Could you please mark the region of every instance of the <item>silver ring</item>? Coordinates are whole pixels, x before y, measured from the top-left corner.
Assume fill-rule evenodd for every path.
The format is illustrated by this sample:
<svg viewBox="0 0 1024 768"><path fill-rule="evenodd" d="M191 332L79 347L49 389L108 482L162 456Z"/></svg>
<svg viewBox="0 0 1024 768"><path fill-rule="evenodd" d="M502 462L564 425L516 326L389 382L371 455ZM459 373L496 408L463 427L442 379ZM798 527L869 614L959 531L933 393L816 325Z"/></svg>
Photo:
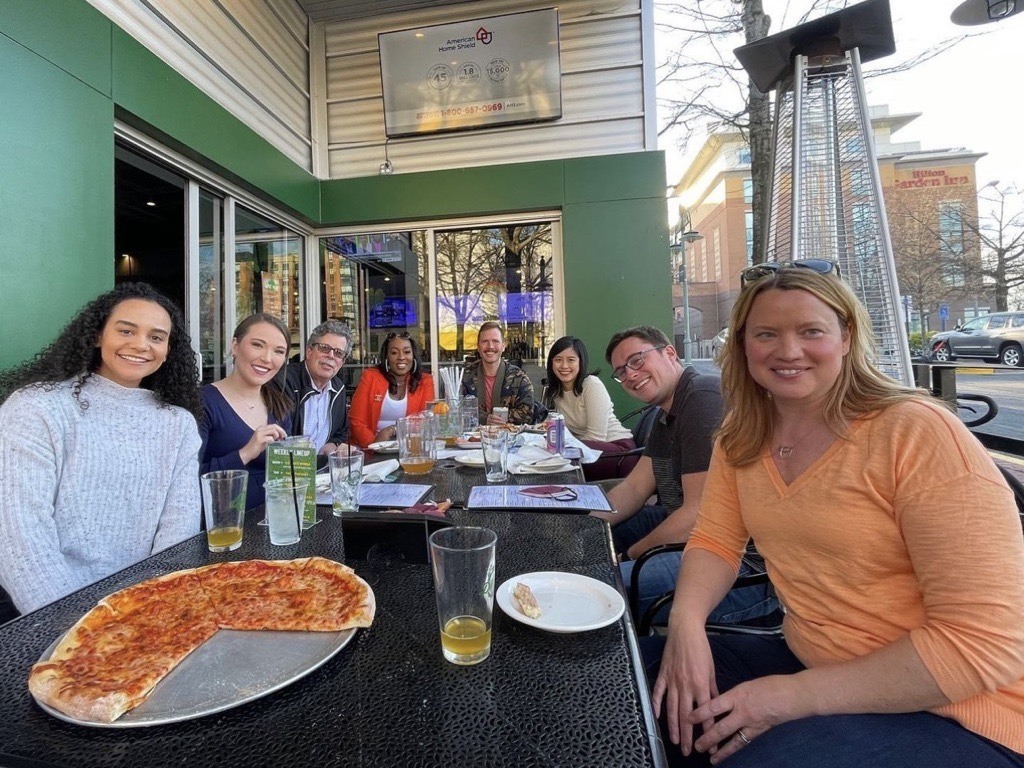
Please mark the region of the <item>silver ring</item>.
<svg viewBox="0 0 1024 768"><path fill-rule="evenodd" d="M746 736L742 729L738 729L737 734L742 741L747 745L751 743L747 736Z"/></svg>

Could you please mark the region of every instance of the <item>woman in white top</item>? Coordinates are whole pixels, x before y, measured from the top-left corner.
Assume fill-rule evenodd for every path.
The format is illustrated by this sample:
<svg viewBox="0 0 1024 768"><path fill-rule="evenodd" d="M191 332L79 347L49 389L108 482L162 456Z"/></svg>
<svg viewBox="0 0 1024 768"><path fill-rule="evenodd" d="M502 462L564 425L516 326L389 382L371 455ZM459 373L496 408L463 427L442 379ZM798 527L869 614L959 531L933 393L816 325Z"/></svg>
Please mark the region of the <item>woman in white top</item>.
<svg viewBox="0 0 1024 768"><path fill-rule="evenodd" d="M566 336L556 340L548 353L546 385L543 404L550 410L560 412L565 418L566 426L572 434L587 446L603 453L619 453L636 448L630 431L623 427L615 415L612 401L604 385L595 373L588 373L588 353L582 341L576 337ZM588 480L604 479L625 476L636 462L635 458L620 462L618 457L608 457L583 467Z"/></svg>
<svg viewBox="0 0 1024 768"><path fill-rule="evenodd" d="M365 370L354 393L349 412L350 442L365 449L372 443L396 439L397 431L394 425L398 418L423 411L434 395L433 377L424 372L416 342L408 332L392 332L386 336L381 349L381 362L376 366Z"/></svg>

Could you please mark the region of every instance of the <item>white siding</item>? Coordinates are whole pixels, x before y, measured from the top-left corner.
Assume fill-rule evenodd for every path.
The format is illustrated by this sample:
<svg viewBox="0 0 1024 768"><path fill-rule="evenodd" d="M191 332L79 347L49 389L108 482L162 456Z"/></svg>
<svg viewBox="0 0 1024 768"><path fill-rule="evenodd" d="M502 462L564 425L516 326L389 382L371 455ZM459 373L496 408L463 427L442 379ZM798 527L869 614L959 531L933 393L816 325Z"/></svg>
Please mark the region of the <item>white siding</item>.
<svg viewBox="0 0 1024 768"><path fill-rule="evenodd" d="M657 116L645 113L643 22L641 0L567 0L558 3L563 117L555 122L394 139L387 142L387 155L399 173L648 150L645 140ZM503 0L478 0L470 5L456 5L390 15L385 17L324 23L327 119L326 124L329 174L332 179L376 174L385 154L385 137L377 33L507 13L510 6ZM551 0L528 0L516 3L516 12L551 7Z"/></svg>
<svg viewBox="0 0 1024 768"><path fill-rule="evenodd" d="M311 149L308 22L303 11L294 0L92 0L88 1L142 44L301 167L311 170Z"/></svg>

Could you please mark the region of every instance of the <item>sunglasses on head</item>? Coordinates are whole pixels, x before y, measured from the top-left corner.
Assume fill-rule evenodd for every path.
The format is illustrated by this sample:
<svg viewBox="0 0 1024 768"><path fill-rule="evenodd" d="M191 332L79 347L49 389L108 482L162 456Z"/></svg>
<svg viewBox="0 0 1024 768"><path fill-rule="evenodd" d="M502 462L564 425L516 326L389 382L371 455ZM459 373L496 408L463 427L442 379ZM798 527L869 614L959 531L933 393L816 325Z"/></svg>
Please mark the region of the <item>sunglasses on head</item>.
<svg viewBox="0 0 1024 768"><path fill-rule="evenodd" d="M409 340L412 338L411 334L408 332L389 332L385 337L384 341L387 342L394 339Z"/></svg>
<svg viewBox="0 0 1024 768"><path fill-rule="evenodd" d="M825 275L833 273L837 276L842 276L837 262L824 259L804 259L787 262L770 262L755 265L740 271L741 287L772 275L782 270L799 268L806 269Z"/></svg>

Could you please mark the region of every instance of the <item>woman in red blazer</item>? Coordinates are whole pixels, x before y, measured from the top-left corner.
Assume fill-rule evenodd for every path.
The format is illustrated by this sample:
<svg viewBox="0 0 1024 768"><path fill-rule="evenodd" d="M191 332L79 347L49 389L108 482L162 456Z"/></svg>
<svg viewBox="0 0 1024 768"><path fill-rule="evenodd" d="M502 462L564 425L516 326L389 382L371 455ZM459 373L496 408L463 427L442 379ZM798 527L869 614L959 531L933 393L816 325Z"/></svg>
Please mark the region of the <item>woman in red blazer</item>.
<svg viewBox="0 0 1024 768"><path fill-rule="evenodd" d="M349 412L350 442L364 449L374 442L397 439L396 420L407 415L423 411L430 400L434 398L434 387L432 377L424 372L416 342L408 332L393 333L386 336L381 349L379 365L365 370L353 395Z"/></svg>

